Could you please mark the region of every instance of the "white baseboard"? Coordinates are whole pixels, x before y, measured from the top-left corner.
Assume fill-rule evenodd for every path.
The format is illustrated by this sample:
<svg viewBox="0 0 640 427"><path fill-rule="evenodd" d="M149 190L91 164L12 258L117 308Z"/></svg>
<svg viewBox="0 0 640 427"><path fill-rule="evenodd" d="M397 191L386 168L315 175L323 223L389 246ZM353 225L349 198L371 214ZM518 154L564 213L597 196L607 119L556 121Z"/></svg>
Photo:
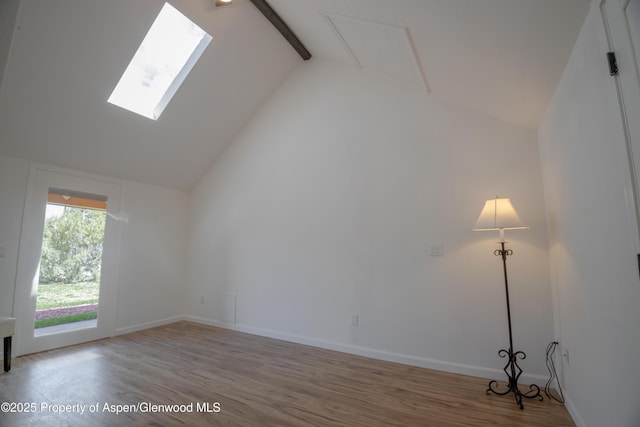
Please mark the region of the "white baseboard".
<svg viewBox="0 0 640 427"><path fill-rule="evenodd" d="M478 377L490 379L502 379L505 375L502 370L425 358L341 343L265 329L242 325L226 323L211 319L194 316L183 316L183 320L237 331L316 347L382 360L430 369ZM536 383L544 385L548 379L543 376L534 374L523 374L520 378L522 383Z"/></svg>
<svg viewBox="0 0 640 427"><path fill-rule="evenodd" d="M568 398L567 397L565 392L565 402L564 404L577 427L587 427L587 425L578 412L575 406L572 401Z"/></svg>
<svg viewBox="0 0 640 427"><path fill-rule="evenodd" d="M169 324L184 320L187 320L186 316L175 316L155 321L143 323L131 326L116 329L113 336L117 336L139 331Z"/></svg>

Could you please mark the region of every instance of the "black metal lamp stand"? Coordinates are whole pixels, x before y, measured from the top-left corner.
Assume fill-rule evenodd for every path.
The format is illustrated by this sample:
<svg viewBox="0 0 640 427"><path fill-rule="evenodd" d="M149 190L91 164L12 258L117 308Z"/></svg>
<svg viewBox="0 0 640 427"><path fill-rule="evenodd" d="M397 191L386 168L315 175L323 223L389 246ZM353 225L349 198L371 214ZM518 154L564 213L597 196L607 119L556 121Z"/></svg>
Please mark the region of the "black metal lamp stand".
<svg viewBox="0 0 640 427"><path fill-rule="evenodd" d="M542 401L543 399L538 386L534 384L529 385L529 391L525 393L521 392L518 387L518 380L523 371L517 363L518 359L526 359L526 354L522 351L513 352L513 344L511 318L510 304L506 263L507 257L513 254L512 249L505 249L505 242L501 241L501 249L494 250L494 255L502 257L503 265L508 320L509 334L509 350L501 349L498 353L501 358L508 358L508 362L504 368L504 372L508 375L508 387L504 392L498 389L499 382L495 380L490 381L486 393L493 393L499 395L506 395L513 392L517 404L519 405L520 409L524 409L522 398L538 398Z"/></svg>

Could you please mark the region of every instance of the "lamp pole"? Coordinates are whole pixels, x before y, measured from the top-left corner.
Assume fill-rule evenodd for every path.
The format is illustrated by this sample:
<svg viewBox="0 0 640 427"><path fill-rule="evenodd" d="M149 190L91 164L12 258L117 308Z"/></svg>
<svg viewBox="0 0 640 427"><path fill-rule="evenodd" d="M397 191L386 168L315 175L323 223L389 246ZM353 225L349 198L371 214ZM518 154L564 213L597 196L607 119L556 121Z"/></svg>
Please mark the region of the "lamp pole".
<svg viewBox="0 0 640 427"><path fill-rule="evenodd" d="M526 359L526 355L523 351L513 352L513 344L511 314L508 284L507 265L507 257L513 254L512 249L505 249L505 241L501 237L501 249L496 249L493 253L497 256L501 256L503 263L504 279L508 321L509 339L509 350L501 349L498 353L501 358L507 357L508 361L504 368L504 372L508 375L508 388L504 391L498 390L498 381L494 380L490 381L486 393L493 393L499 395L506 395L513 392L516 402L521 409L524 409L522 398L539 398L539 400L543 400L539 387L534 384L530 384L528 392L522 393L518 387L518 380L523 371L518 364L517 359ZM500 236L503 237L503 229Z"/></svg>

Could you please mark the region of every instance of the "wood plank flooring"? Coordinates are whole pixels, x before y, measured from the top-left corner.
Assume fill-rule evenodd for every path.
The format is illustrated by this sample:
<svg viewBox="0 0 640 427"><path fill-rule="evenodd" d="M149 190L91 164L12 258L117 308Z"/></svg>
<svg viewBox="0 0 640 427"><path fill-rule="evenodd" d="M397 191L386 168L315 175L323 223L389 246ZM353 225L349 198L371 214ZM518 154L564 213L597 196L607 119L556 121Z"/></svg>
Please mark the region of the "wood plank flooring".
<svg viewBox="0 0 640 427"><path fill-rule="evenodd" d="M249 426L575 426L565 408L555 401L526 400L524 410L518 409L511 396L485 395L488 380L380 361L187 322L173 324L113 338L14 359L11 372L0 374L0 402L9 402L14 410L35 410L28 413L0 413L0 426ZM151 405L185 405L179 413L157 412L170 409ZM135 409L125 405L138 405L138 412L113 412Z"/></svg>

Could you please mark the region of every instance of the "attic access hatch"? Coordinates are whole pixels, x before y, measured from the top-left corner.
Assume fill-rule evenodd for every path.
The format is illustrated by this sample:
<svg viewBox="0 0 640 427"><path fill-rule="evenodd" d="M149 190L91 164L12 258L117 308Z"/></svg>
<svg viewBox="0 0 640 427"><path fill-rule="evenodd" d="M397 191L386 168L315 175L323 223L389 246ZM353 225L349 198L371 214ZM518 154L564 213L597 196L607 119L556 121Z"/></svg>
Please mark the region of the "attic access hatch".
<svg viewBox="0 0 640 427"><path fill-rule="evenodd" d="M108 102L156 121L213 38L167 2L165 3L108 100Z"/></svg>

